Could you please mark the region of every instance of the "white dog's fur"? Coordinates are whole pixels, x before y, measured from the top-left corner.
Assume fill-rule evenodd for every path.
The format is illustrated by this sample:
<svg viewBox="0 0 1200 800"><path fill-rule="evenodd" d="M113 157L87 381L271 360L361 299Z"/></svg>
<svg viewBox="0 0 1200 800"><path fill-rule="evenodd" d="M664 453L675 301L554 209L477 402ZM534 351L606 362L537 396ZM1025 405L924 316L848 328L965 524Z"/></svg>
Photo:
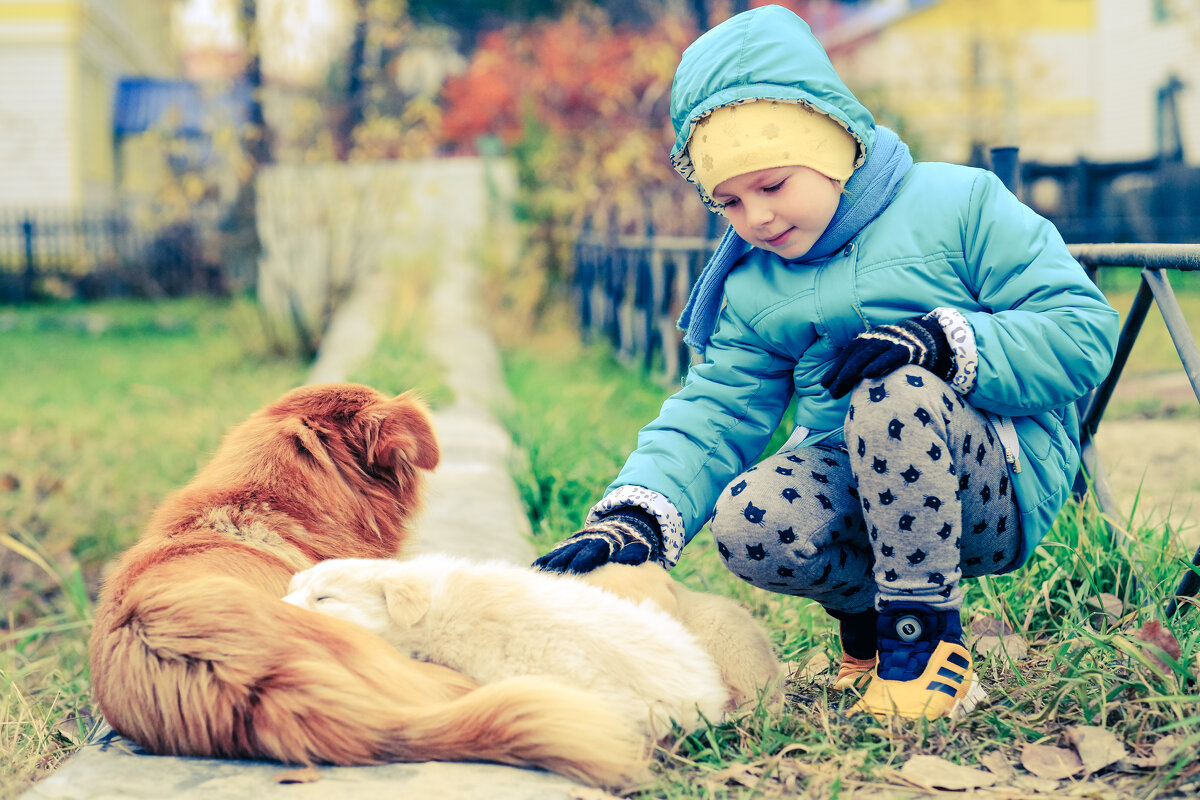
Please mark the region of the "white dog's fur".
<svg viewBox="0 0 1200 800"><path fill-rule="evenodd" d="M635 602L644 600L653 602L681 621L714 660L731 695L731 710L741 714L755 709L760 703L772 712L781 712L784 704L783 687L786 680L786 670L776 657L769 637L763 627L747 609L724 595L691 590L671 577L666 570L653 563L631 565L608 563L580 577L583 581Z"/></svg>
<svg viewBox="0 0 1200 800"><path fill-rule="evenodd" d="M407 655L453 668L484 684L519 675L542 675L603 696L617 713L655 740L669 733L672 719L686 732L701 728L705 720L718 722L731 701L715 661L679 621L650 600L634 603L570 575L540 572L525 567L497 562L479 563L442 555L424 555L403 562L384 559L332 559L294 575L285 602L354 622L381 636Z"/></svg>

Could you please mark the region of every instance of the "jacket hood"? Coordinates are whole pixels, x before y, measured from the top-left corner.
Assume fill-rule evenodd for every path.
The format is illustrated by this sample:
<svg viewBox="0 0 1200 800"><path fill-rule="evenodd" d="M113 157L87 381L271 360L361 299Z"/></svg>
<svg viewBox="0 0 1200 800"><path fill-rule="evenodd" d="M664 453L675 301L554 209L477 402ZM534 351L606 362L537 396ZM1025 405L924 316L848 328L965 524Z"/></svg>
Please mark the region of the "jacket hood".
<svg viewBox="0 0 1200 800"><path fill-rule="evenodd" d="M674 77L671 95L671 118L676 137L671 153L672 164L680 175L694 184L692 163L686 145L697 122L718 107L766 99L801 103L828 115L848 130L860 145L855 168L865 162L875 141L874 117L839 78L823 48L803 18L780 6L770 5L738 14L703 34L684 51ZM700 195L711 207L717 207L701 188Z"/></svg>

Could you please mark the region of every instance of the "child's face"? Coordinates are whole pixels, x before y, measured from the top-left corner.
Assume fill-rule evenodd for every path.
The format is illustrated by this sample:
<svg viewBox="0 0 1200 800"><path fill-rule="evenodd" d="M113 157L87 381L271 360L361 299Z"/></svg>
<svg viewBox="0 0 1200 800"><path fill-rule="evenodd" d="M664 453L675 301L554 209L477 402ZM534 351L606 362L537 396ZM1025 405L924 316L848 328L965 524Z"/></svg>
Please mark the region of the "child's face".
<svg viewBox="0 0 1200 800"><path fill-rule="evenodd" d="M749 243L789 259L799 258L808 252L832 220L840 200L842 189L839 183L810 168L801 166L785 166L754 171L730 178L717 185L712 193L713 200L724 205L725 213L736 232Z"/></svg>

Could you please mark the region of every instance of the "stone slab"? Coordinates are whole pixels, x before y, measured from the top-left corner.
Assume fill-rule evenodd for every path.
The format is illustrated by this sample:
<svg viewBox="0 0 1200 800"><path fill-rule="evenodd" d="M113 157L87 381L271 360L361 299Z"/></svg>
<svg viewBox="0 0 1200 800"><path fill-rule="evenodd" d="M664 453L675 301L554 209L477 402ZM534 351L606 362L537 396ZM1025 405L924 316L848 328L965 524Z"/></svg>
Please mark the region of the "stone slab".
<svg viewBox="0 0 1200 800"><path fill-rule="evenodd" d="M320 767L308 773L317 779L306 783L281 782L282 778L296 770L273 762L153 756L128 741L112 733L74 755L67 766L41 781L21 796L21 800L176 800L331 800L343 798L400 797L412 800L570 800L579 796L577 785L567 779L545 772L484 763L444 763L394 764L366 767Z"/></svg>

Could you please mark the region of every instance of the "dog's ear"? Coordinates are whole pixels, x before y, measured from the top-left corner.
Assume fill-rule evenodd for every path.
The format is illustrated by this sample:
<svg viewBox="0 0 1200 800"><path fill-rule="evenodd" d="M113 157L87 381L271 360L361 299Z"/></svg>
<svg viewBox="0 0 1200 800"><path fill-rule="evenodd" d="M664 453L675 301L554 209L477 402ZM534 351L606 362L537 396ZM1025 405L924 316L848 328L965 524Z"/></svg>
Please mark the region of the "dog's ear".
<svg viewBox="0 0 1200 800"><path fill-rule="evenodd" d="M430 606L431 598L428 588L422 581L409 578L383 578L383 589L388 613L394 623L405 628L410 628L415 625L424 617Z"/></svg>
<svg viewBox="0 0 1200 800"><path fill-rule="evenodd" d="M433 470L440 461L440 451L428 412L421 402L409 393L405 393L382 405L374 419L375 424L367 430L368 444L367 450L369 466L377 466L396 470L405 463L422 470Z"/></svg>

